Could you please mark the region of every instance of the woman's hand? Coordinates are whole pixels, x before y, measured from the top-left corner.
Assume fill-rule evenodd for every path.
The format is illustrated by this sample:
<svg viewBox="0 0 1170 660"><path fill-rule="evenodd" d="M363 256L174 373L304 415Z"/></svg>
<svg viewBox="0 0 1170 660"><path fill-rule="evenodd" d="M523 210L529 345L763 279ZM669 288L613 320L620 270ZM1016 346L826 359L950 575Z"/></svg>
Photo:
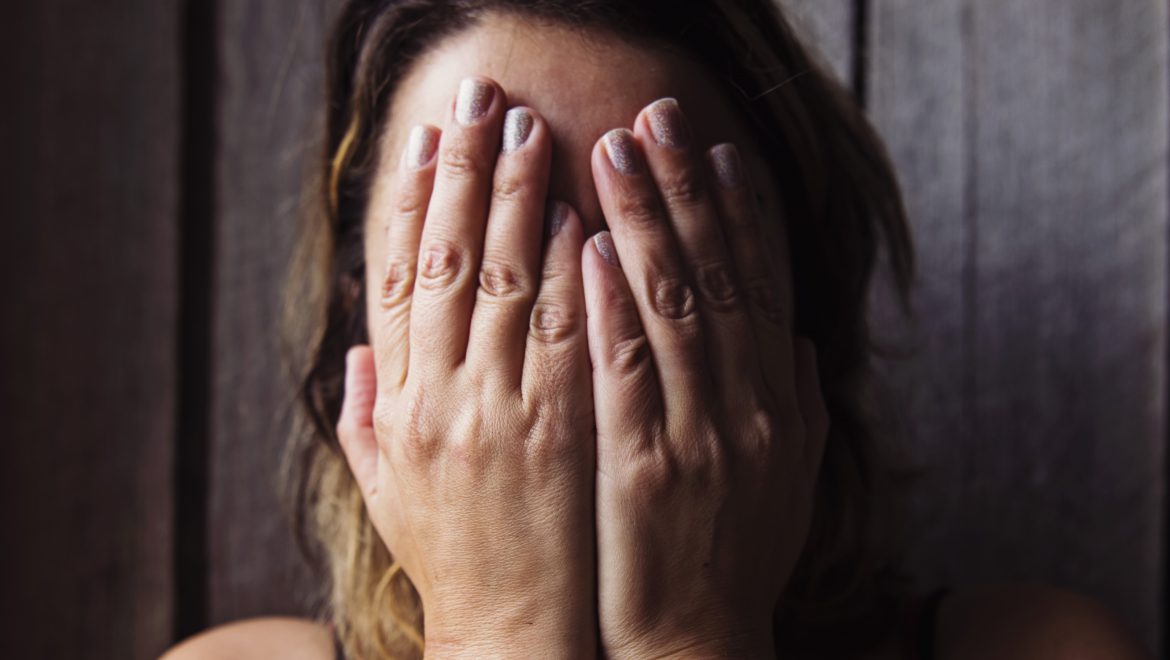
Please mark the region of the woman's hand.
<svg viewBox="0 0 1170 660"><path fill-rule="evenodd" d="M530 109L507 109L504 91L488 80L464 81L446 129L415 128L384 204L375 196L373 217L389 215L385 278L371 326L375 347L354 348L348 356L346 394L338 433L375 527L418 590L424 606L426 655L483 657L503 653L525 657L594 656L596 643L593 413L580 262L583 231L579 218L565 203L545 206L552 146L548 126ZM542 239L550 235L542 264Z"/></svg>
<svg viewBox="0 0 1170 660"><path fill-rule="evenodd" d="M724 144L709 151L707 164L692 150L689 128L675 100L653 103L638 116L633 133L622 128L606 135L594 149L592 165L602 207L613 234L601 233L582 250L597 430L597 510L599 613L602 646L607 657L765 657L773 654L772 615L804 544L809 530L815 481L828 426L811 343L791 337L784 281L770 266L785 260L768 252L752 193L735 148Z"/></svg>

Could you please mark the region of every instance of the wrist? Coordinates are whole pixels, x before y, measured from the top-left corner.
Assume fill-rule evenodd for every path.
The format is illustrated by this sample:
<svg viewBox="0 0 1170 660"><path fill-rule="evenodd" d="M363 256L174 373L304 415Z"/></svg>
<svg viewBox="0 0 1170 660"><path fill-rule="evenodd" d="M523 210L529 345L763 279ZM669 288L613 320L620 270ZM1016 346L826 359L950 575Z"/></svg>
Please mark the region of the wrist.
<svg viewBox="0 0 1170 660"><path fill-rule="evenodd" d="M590 617L554 613L554 608L546 607L543 612L528 608L510 609L494 604L473 613L445 612L425 615L425 657L430 658L542 657L595 659L597 655L596 621Z"/></svg>
<svg viewBox="0 0 1170 660"><path fill-rule="evenodd" d="M698 636L692 635L681 636L649 635L618 648L606 647L606 657L611 660L638 659L651 658L657 660L717 660L747 658L760 659L776 658L774 641L770 632L766 634L714 634Z"/></svg>

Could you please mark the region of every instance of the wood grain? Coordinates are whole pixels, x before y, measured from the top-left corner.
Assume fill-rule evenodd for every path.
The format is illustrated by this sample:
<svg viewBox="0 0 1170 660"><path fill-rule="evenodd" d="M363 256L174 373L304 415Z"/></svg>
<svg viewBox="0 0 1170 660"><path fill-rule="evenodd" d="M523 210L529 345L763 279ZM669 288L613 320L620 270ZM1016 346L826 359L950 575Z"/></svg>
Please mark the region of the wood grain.
<svg viewBox="0 0 1170 660"><path fill-rule="evenodd" d="M853 73L855 0L778 0L781 7L788 10L788 15L796 24L807 44L819 53L843 81L848 85L852 80Z"/></svg>
<svg viewBox="0 0 1170 660"><path fill-rule="evenodd" d="M1155 647L1164 624L1162 563L1164 556L1167 173L1167 5L1148 1L1041 0L948 0L930 5L898 0L874 5L872 89L874 116L890 141L903 176L923 259L921 352L897 381L915 452L928 469L914 506L913 563L924 582L958 585L991 580L1043 581L1072 587L1102 599Z"/></svg>
<svg viewBox="0 0 1170 660"><path fill-rule="evenodd" d="M5 319L0 330L0 414L5 430L5 455L0 464L0 526L4 538L0 574L0 658L154 658L170 642L172 603L172 459L177 377L177 260L181 73L176 38L180 3L170 0L117 0L103 4L64 0L35 3L8 3L0 21L0 85L6 92L0 132L0 196L4 201L4 238L0 242L0 276L6 284Z"/></svg>
<svg viewBox="0 0 1170 660"><path fill-rule="evenodd" d="M307 156L312 155L312 129L322 108L324 45L329 3L323 0L233 0L221 3L219 37L222 83L219 90L216 229L214 278L213 385L209 517L210 554L209 603L211 624L262 614L303 614L305 575L277 496L276 477L282 448L290 428L293 389L282 362L279 334L281 292L292 250Z"/></svg>

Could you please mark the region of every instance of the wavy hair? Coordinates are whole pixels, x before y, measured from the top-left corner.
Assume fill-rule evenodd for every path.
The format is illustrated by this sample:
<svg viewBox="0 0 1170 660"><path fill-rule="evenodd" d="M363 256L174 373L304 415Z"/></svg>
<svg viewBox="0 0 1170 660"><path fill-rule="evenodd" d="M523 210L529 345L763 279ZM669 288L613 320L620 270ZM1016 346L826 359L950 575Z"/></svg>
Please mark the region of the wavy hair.
<svg viewBox="0 0 1170 660"><path fill-rule="evenodd" d="M287 335L301 379L298 390L303 417L287 448L285 478L300 544L321 574L323 610L351 657L421 657L425 626L419 596L374 530L335 434L343 393L344 359L349 346L369 342L365 306L364 221L382 135L397 86L416 60L443 39L471 27L488 12L507 12L582 30L617 34L634 42L661 44L702 64L753 129L775 174L788 221L795 295L794 330L814 341L831 426L820 474L812 528L802 557L775 614L778 645L812 644L819 633L847 623L856 631L886 629L889 600L897 589L880 537L876 502L883 476L867 392L874 347L867 322L867 294L878 257L885 256L894 287L906 312L914 270L913 248L896 179L884 145L850 94L805 47L780 9L770 0L348 0L341 10L329 39L323 149L314 166L298 256L288 290Z"/></svg>

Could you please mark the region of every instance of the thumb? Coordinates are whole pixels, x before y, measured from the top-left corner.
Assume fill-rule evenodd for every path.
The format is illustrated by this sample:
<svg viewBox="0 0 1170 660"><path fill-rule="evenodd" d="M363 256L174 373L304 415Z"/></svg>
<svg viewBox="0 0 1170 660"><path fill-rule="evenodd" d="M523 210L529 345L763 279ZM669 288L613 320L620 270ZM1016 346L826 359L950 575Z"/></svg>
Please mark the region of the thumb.
<svg viewBox="0 0 1170 660"><path fill-rule="evenodd" d="M368 499L377 492L377 482L378 448L372 419L377 390L376 373L373 353L369 345L353 346L347 354L343 405L337 427L338 439L354 476L364 497Z"/></svg>

